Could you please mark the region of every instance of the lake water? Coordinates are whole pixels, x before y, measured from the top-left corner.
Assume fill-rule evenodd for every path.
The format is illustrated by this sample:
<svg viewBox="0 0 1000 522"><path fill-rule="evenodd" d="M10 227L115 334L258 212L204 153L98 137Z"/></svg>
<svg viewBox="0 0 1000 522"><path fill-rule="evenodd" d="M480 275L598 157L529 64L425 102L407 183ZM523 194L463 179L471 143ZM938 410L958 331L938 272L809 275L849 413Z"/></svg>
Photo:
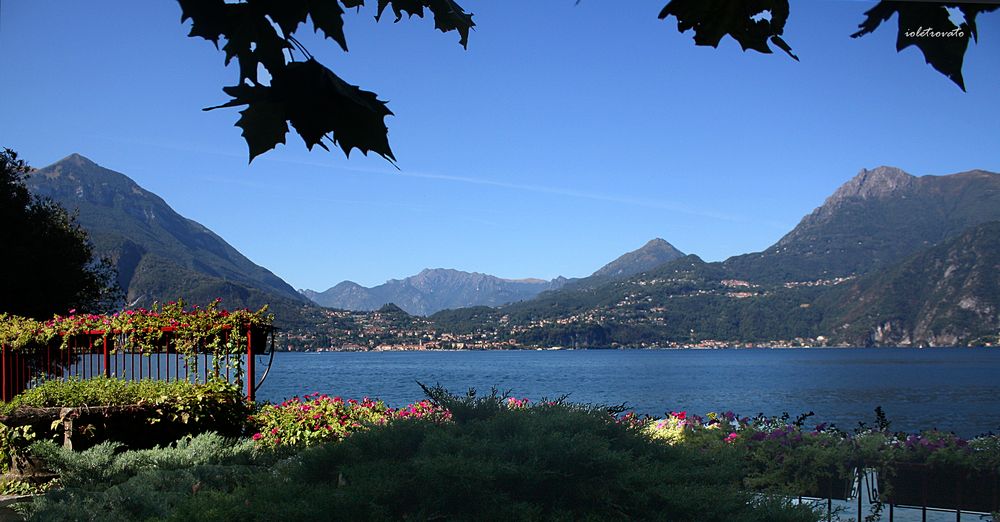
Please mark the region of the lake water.
<svg viewBox="0 0 1000 522"><path fill-rule="evenodd" d="M376 397L395 407L424 398L417 381L430 385L440 383L454 392L463 393L471 387L486 393L493 386L533 400L568 395L572 402L610 404L626 403L638 412L661 416L667 411L709 412L731 410L743 416L813 413L812 422L831 422L849 431L861 421L874 423L874 408L882 405L895 430L916 431L934 427L967 436L1000 430L1000 349L834 349L505 351L276 353L270 373L258 393L259 400L278 402L292 396L320 392L349 398Z"/></svg>

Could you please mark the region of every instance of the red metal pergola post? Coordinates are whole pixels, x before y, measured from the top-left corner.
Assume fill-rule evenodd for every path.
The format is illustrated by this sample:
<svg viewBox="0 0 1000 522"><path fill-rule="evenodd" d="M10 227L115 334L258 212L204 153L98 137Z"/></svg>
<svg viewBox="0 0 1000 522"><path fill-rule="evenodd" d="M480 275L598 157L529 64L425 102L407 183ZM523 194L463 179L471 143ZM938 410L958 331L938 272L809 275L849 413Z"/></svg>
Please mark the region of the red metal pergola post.
<svg viewBox="0 0 1000 522"><path fill-rule="evenodd" d="M252 327L248 324L246 325L247 333L247 362L246 366L247 392L247 399L252 402L255 401L255 370L252 337Z"/></svg>

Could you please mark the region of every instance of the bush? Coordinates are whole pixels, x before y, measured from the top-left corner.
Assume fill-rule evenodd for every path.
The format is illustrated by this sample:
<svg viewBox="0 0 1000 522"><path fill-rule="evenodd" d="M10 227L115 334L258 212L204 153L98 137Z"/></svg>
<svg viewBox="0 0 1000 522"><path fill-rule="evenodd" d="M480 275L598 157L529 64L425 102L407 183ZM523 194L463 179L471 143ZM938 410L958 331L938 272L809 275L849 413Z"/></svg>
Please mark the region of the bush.
<svg viewBox="0 0 1000 522"><path fill-rule="evenodd" d="M102 489L125 481L148 469L173 470L206 465L250 465L271 464L282 454L262 448L249 440L227 438L215 433L207 433L194 436L187 436L169 446L142 450L126 451L122 445L112 442L104 442L82 452L70 450L49 441L34 442L29 449L33 455L43 460L55 471L59 473L61 483L67 488L90 489Z"/></svg>
<svg viewBox="0 0 1000 522"><path fill-rule="evenodd" d="M0 407L0 414L9 415L21 408L47 408L76 407L83 408L74 415L73 445L79 449L107 440L115 440L133 448L151 447L157 444L167 444L183 436L213 431L229 436L243 435L246 420L252 408L236 387L223 381L212 381L206 384L194 384L182 381L167 382L151 380L131 381L100 377L84 380L48 381L17 396ZM57 413L51 413L56 417L48 418L42 415L28 422L39 437L61 438L61 427L53 419L61 420ZM95 409L102 406L122 407L118 410Z"/></svg>
<svg viewBox="0 0 1000 522"><path fill-rule="evenodd" d="M380 401L365 398L360 401L314 393L301 398L294 397L278 405L265 404L250 420L254 441L272 447L283 445L302 447L341 440L352 433L367 429L373 425L383 424L394 418L420 418L444 421L451 419L450 412L427 401L422 401L397 410L388 407Z"/></svg>
<svg viewBox="0 0 1000 522"><path fill-rule="evenodd" d="M107 468L119 479L101 479L87 495L75 488L50 493L33 505L32 520L78 519L261 520L291 519L318 520L543 520L814 521L817 515L805 506L791 506L787 501L745 493L740 486L742 463L736 451L707 451L687 446L669 446L653 442L628 423L619 423L603 409L555 403L498 407L494 398L483 397L484 404L475 404L476 399L459 399L479 414L448 422L397 416L351 435L339 443L314 446L268 468L212 460L188 468L158 469L136 457L95 457L88 469ZM136 474L115 474L115 458L135 462Z"/></svg>

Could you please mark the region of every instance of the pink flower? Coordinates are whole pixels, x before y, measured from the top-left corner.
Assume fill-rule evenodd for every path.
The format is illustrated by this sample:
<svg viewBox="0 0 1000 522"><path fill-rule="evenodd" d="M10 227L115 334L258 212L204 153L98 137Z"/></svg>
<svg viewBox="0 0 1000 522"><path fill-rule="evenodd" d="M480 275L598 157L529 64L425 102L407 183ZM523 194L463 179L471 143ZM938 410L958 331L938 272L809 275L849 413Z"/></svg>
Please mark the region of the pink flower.
<svg viewBox="0 0 1000 522"><path fill-rule="evenodd" d="M724 438L724 442L728 443L732 443L736 441L739 437L738 433L733 432L728 435L728 436Z"/></svg>
<svg viewBox="0 0 1000 522"><path fill-rule="evenodd" d="M255 433L252 438L255 441L259 441L263 437L261 433L257 432L259 433Z"/></svg>

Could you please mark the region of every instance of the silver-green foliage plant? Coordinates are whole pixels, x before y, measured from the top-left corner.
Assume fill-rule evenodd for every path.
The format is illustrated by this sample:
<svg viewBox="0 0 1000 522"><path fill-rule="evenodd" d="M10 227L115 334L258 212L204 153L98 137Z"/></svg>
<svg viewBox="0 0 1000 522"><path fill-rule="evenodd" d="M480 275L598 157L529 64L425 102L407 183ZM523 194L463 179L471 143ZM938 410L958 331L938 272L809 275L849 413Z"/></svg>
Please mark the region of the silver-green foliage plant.
<svg viewBox="0 0 1000 522"><path fill-rule="evenodd" d="M170 446L144 450L124 451L123 445L112 442L104 442L82 452L76 452L49 441L38 441L30 446L31 453L44 461L60 475L61 482L68 488L78 488L91 489L123 482L145 470L175 470L207 465L219 465L234 466L264 464L273 462L279 453L263 448L249 440L228 438L212 432L194 436L185 437Z"/></svg>

